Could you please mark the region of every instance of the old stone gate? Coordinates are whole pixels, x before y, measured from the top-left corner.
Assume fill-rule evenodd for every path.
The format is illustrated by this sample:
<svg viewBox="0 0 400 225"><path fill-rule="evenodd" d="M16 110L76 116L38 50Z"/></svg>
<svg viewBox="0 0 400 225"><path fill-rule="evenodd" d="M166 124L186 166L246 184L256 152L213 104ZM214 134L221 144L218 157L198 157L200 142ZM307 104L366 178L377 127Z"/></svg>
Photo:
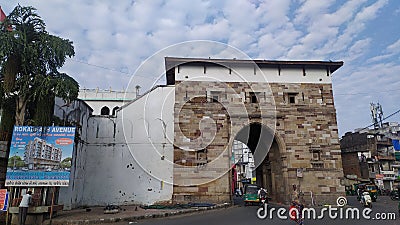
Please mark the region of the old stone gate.
<svg viewBox="0 0 400 225"><path fill-rule="evenodd" d="M288 203L292 184L299 185L308 202L313 194L317 203L333 202L340 195L344 194L344 187L340 185L340 179L343 175L337 126L331 80L332 73L342 66L343 62L301 61L282 61L218 59L174 58L166 57L167 85L175 85L175 100L174 111L173 202L229 202L231 198L231 151L233 140L238 140L246 144L254 154L257 168L257 183L269 189L274 200Z"/></svg>

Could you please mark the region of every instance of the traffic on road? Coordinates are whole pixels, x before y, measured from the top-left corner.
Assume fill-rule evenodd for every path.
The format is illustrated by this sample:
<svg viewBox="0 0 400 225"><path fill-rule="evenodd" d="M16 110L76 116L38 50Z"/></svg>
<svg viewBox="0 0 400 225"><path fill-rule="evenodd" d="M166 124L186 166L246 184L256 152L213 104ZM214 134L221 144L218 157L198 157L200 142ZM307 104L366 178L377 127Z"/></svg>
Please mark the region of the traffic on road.
<svg viewBox="0 0 400 225"><path fill-rule="evenodd" d="M287 213L285 218L283 213L284 209L288 213L289 207L272 203L268 203L267 207L272 215L268 215L265 219L260 219L257 212L260 207L259 205L247 205L246 207L242 197L236 197L234 206L224 209L220 209L190 214L186 214L178 216L132 221L124 221L113 224L118 225L139 224L144 225L205 225L219 225L223 224L236 225L251 224L258 225L264 224L285 225L296 225L295 221L291 220ZM305 206L315 210L316 214L315 218L308 218L310 212L304 213L304 225L318 225L322 224L337 225L347 224L356 225L396 225L400 224L400 216L398 210L398 201L391 200L390 196L380 196L378 200L374 202L373 208L366 208L361 205L356 196L347 196L347 205L343 207L331 206ZM282 218L278 217L281 212Z"/></svg>

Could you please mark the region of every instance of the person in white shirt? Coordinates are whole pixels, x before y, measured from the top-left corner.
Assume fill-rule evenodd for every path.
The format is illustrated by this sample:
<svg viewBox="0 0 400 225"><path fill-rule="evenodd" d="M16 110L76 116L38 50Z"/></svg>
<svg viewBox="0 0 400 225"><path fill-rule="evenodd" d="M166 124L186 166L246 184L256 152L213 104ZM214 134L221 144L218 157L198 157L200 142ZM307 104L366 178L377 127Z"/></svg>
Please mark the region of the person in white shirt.
<svg viewBox="0 0 400 225"><path fill-rule="evenodd" d="M267 198L267 194L268 194L267 190L261 187L258 191L258 197L261 201L261 198Z"/></svg>
<svg viewBox="0 0 400 225"><path fill-rule="evenodd" d="M31 204L32 200L32 195L31 197L32 192L30 191L29 191L24 195L23 196L21 202L19 206L19 224L21 225L25 225L25 221L27 216L27 212L30 204Z"/></svg>

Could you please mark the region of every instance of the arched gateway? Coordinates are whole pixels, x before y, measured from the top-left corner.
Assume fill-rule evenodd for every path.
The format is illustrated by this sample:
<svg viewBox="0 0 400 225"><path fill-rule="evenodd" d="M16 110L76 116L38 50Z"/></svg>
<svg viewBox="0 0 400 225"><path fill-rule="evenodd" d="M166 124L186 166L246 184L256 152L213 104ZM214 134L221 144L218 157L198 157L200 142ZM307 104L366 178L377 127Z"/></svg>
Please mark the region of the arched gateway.
<svg viewBox="0 0 400 225"><path fill-rule="evenodd" d="M247 145L251 152L254 158L256 169L256 182L258 186L266 188L274 201L283 202L285 201L288 195L288 182L285 178L287 175L287 166L285 166L284 156L284 152L285 147L280 138L275 135L273 130L258 122L254 122L242 128L236 135L234 139Z"/></svg>
<svg viewBox="0 0 400 225"><path fill-rule="evenodd" d="M257 182L271 191L274 200L288 203L290 187L296 183L305 194L305 199L309 201L312 192L317 203L333 203L339 195L344 194L344 187L340 185L340 179L343 175L338 134L331 82L331 74L341 66L343 62L298 61L231 60L178 58L166 57L167 85L175 85L174 125L173 188L173 202L229 202L231 198L231 152L233 141L237 140L246 144L254 154L257 171Z"/></svg>

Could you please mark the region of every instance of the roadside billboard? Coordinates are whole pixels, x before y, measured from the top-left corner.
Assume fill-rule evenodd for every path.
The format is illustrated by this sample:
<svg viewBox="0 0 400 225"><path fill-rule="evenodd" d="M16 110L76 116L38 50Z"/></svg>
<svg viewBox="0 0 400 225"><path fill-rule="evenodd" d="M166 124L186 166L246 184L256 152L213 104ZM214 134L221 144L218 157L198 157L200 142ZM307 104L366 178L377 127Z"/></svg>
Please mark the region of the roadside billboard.
<svg viewBox="0 0 400 225"><path fill-rule="evenodd" d="M68 186L72 159L72 155L75 132L75 127L60 127L56 126L48 127L22 126L14 126L12 140L11 144L6 177L6 186Z"/></svg>
<svg viewBox="0 0 400 225"><path fill-rule="evenodd" d="M0 189L0 210L3 211L7 211L8 205L8 194L7 189Z"/></svg>

